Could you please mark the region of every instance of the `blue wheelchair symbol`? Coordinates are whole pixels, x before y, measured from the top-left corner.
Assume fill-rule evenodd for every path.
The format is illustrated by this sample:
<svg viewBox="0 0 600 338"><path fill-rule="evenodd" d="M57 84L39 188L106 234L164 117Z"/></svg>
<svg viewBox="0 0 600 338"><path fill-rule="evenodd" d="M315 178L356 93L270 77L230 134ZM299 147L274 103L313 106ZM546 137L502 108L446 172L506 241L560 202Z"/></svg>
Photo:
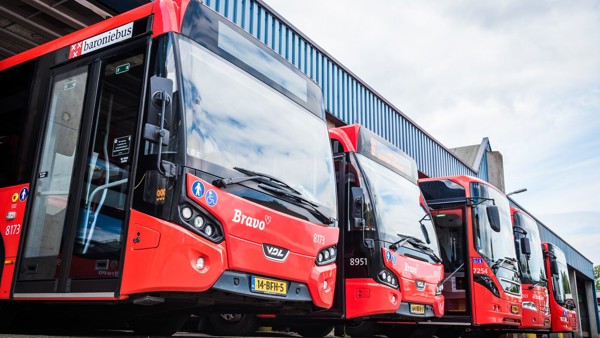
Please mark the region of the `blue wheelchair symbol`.
<svg viewBox="0 0 600 338"><path fill-rule="evenodd" d="M395 256L396 255L392 256L392 264L395 265L397 261L397 257Z"/></svg>
<svg viewBox="0 0 600 338"><path fill-rule="evenodd" d="M208 206L212 207L216 205L218 201L218 197L216 192L215 191L211 189L212 190L208 190L206 194L206 202Z"/></svg>
<svg viewBox="0 0 600 338"><path fill-rule="evenodd" d="M192 192L195 197L200 198L204 195L205 189L205 188L202 182L198 181L197 181L193 183L192 188Z"/></svg>
<svg viewBox="0 0 600 338"><path fill-rule="evenodd" d="M390 251L387 251L386 254L386 258L388 261L392 260L392 256Z"/></svg>

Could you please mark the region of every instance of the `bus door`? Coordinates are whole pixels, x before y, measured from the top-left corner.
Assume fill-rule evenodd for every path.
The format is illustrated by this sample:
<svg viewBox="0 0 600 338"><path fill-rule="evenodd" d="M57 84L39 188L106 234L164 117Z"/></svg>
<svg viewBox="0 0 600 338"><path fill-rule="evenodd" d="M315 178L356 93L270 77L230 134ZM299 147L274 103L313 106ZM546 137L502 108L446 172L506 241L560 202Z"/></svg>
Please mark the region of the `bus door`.
<svg viewBox="0 0 600 338"><path fill-rule="evenodd" d="M105 57L96 57L88 62L82 60L54 69L45 114L45 127L42 132L37 165L29 199L30 212L26 221L26 237L22 250L14 293L15 298L63 297L86 293L86 297L112 297L117 289L123 256L124 229L128 216L131 177L144 74L145 53L143 48L129 48L127 51L104 53Z"/></svg>

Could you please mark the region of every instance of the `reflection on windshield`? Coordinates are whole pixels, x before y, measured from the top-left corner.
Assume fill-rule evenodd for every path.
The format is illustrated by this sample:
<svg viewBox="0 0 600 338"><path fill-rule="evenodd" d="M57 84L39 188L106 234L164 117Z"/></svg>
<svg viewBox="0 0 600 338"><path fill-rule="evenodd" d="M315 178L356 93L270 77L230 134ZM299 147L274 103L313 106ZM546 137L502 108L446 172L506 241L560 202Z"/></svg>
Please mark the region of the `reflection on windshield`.
<svg viewBox="0 0 600 338"><path fill-rule="evenodd" d="M520 242L520 238L526 237L530 240L531 254L528 261L525 255L520 254L519 259L522 275L522 279L524 283L526 282L530 284L546 280L546 276L544 266L544 260L543 253L541 249L541 241L538 228L536 222L531 218L518 211L514 216L519 218L519 225L524 228L528 235L524 236L517 232L516 235L516 240Z"/></svg>
<svg viewBox="0 0 600 338"><path fill-rule="evenodd" d="M187 143L186 151L189 163L200 170L207 170L202 164L209 163L228 169L239 167L268 174L283 180L301 193L306 198L330 209L336 216L335 181L330 147L325 123L313 114L273 89L236 67L194 43L182 38L180 44L186 115Z"/></svg>
<svg viewBox="0 0 600 338"><path fill-rule="evenodd" d="M420 190L418 186L405 178L387 168L360 154L355 154L368 182L373 201L377 223L382 239L391 242L395 242L401 239L397 234L414 236L427 243L419 222L426 213L419 202ZM429 247L439 256L438 240L430 218L421 220L427 230L430 241Z"/></svg>
<svg viewBox="0 0 600 338"><path fill-rule="evenodd" d="M512 226L508 199L502 194L493 188L484 184L474 183L472 186L472 196L476 198L480 197L494 199L484 201L476 199L475 203L482 202L473 207L474 242L476 250L484 257L494 262L503 258L507 258L516 260L516 256ZM500 232L495 232L490 226L487 215L486 205L498 205L501 228Z"/></svg>
<svg viewBox="0 0 600 338"><path fill-rule="evenodd" d="M553 289L556 301L560 304L565 304L566 300L572 298L571 289L567 266L566 265L566 258L564 254L559 248L553 247L553 252L556 257L556 261L558 266L558 271L552 273L557 273L552 277L554 278Z"/></svg>

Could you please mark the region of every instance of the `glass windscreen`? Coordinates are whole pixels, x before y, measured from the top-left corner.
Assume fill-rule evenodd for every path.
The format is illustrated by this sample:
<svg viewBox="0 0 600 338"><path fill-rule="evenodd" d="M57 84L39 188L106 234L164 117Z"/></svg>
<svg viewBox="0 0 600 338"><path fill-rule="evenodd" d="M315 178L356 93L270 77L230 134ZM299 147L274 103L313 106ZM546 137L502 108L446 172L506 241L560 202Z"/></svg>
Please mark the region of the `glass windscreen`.
<svg viewBox="0 0 600 338"><path fill-rule="evenodd" d="M474 240L475 248L482 256L490 261L494 262L500 259L510 259L516 261L516 255L513 236L509 205L507 198L495 189L484 184L476 183L472 183L472 196L477 204L473 206ZM501 228L500 232L495 232L492 228L488 220L486 207L489 205L498 205ZM479 199L484 197L486 200Z"/></svg>
<svg viewBox="0 0 600 338"><path fill-rule="evenodd" d="M479 183L472 183L471 186L473 201L472 212L474 245L477 251L487 262L491 266L501 285L505 292L520 295L521 283L516 264L517 260L509 205L508 199L501 193L490 186ZM496 205L498 209L500 221L500 232L494 231L491 226L488 217L487 207L491 205Z"/></svg>
<svg viewBox="0 0 600 338"><path fill-rule="evenodd" d="M543 253L541 249L541 241L537 224L532 218L520 212L515 213L515 215L518 219L518 223L527 233L526 238L529 238L531 250L531 253L528 260L524 254L519 254L519 262L522 274L521 278L523 283L531 284L546 281L546 275L544 265L544 260ZM515 237L517 241L524 237L521 233L516 232Z"/></svg>
<svg viewBox="0 0 600 338"><path fill-rule="evenodd" d="M555 258L558 267L558 271L552 271L554 280L553 285L553 290L556 300L559 304L564 305L567 299L571 299L572 297L571 288L567 265L566 264L566 258L563 252L557 248L553 246L553 252L556 258Z"/></svg>
<svg viewBox="0 0 600 338"><path fill-rule="evenodd" d="M180 38L180 49L183 83L187 141L186 152L189 164L200 170L209 171L209 167L218 168L229 175L244 176L232 168L238 167L268 174L284 181L302 194L305 198L331 210L331 216L336 216L335 181L333 165L327 130L324 121L276 90L203 47L185 38Z"/></svg>
<svg viewBox="0 0 600 338"><path fill-rule="evenodd" d="M398 234L416 237L425 243L439 256L438 242L435 231L429 216L424 218L427 214L425 210L420 203L420 190L418 186L399 174L372 160L360 154L355 154L368 183L375 211L377 224L381 239L392 243L402 239ZM425 232L430 239L428 244ZM420 226L422 222L424 229Z"/></svg>

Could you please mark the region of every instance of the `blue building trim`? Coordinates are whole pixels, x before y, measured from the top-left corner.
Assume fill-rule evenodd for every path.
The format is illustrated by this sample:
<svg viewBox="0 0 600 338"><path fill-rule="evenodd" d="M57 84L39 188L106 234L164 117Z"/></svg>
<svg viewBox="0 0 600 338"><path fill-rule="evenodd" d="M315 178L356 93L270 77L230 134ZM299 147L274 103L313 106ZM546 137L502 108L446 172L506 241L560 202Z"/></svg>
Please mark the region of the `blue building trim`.
<svg viewBox="0 0 600 338"><path fill-rule="evenodd" d="M386 139L404 151L416 160L420 172L431 177L449 175L472 175L488 180L487 170L482 171L478 168L473 168L455 156L442 144L422 129L402 112L292 25L261 0L205 0L205 4L232 21L281 55L312 79L323 89L326 111L334 117L347 124L358 123Z"/></svg>

